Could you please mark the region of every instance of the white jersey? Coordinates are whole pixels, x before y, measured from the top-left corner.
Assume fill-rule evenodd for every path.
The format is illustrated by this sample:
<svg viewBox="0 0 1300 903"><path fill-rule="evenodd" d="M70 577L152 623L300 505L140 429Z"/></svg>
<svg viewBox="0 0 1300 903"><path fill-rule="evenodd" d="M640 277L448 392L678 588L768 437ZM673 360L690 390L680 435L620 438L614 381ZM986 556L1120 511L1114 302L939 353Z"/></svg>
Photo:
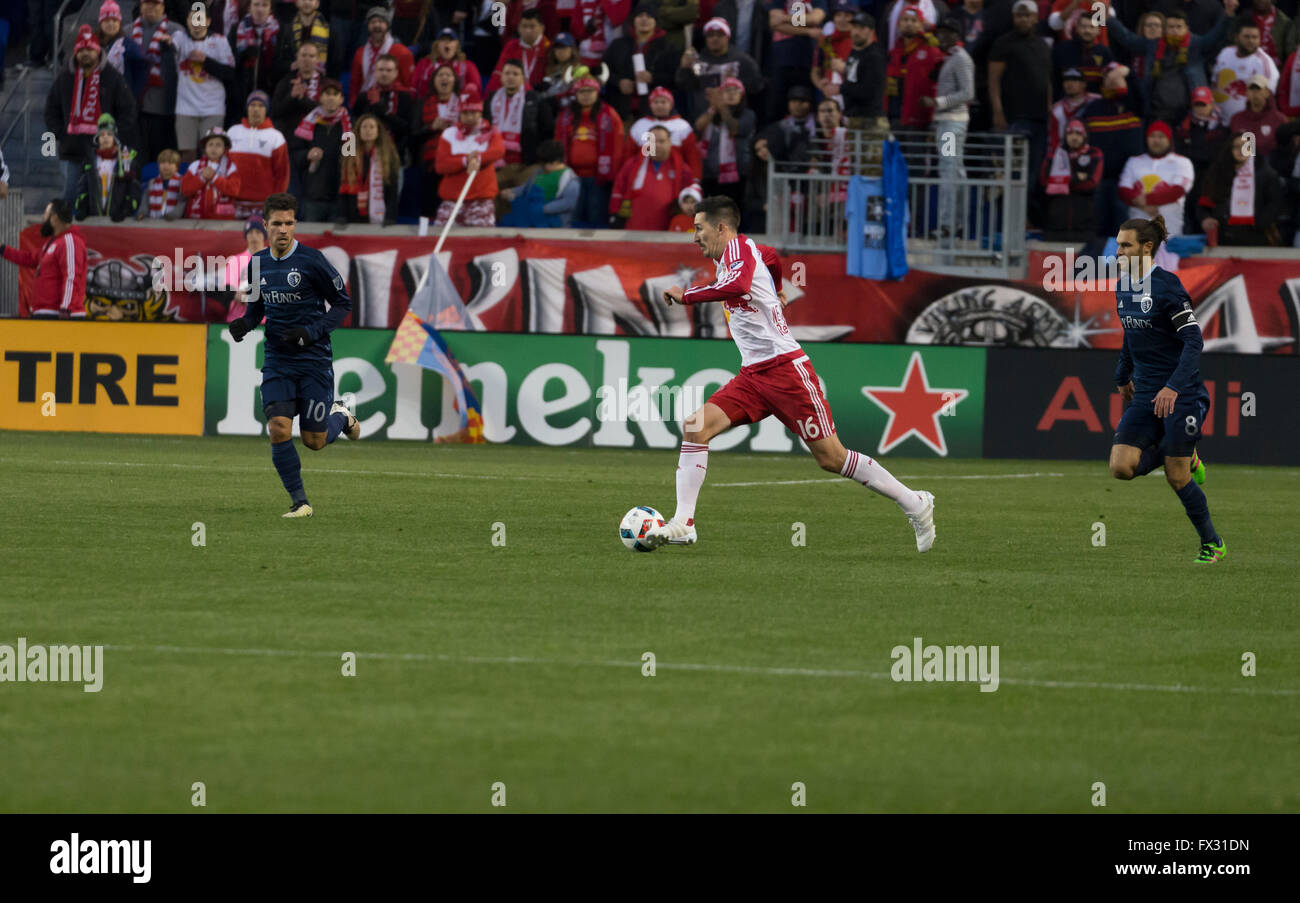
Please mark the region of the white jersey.
<svg viewBox="0 0 1300 903"><path fill-rule="evenodd" d="M1277 64L1261 49L1245 57L1239 56L1236 46L1232 45L1220 51L1213 67L1212 89L1221 122L1227 124L1236 113L1245 109L1247 105L1247 82L1255 74L1263 75L1267 79L1270 91L1275 94L1280 76Z"/></svg>
<svg viewBox="0 0 1300 903"><path fill-rule="evenodd" d="M710 285L692 287L684 292L683 301L688 304L720 300L727 314L730 332L741 354L742 366L750 366L800 349L784 318L780 301L777 295L779 288L769 267L775 267L779 273L780 262L772 248L761 247L744 235L739 235L728 243L722 256L716 262L716 281Z"/></svg>
<svg viewBox="0 0 1300 903"><path fill-rule="evenodd" d="M1192 162L1187 158L1171 151L1158 158L1146 154L1130 157L1125 163L1118 184L1120 189L1139 187L1144 194L1161 185L1183 189L1182 195L1173 200L1157 205L1158 213L1163 216L1170 236L1179 236L1183 234L1184 208L1195 179L1195 174ZM1147 218L1149 214L1138 208L1130 206L1128 217L1133 218Z"/></svg>
<svg viewBox="0 0 1300 903"><path fill-rule="evenodd" d="M235 66L234 56L229 43L222 35L209 33L202 41L194 41L185 31L177 31L172 37L178 68L177 96L175 114L196 117L225 116L226 93L224 83L203 69L203 64L188 59L193 50L199 50L216 62L231 67Z"/></svg>

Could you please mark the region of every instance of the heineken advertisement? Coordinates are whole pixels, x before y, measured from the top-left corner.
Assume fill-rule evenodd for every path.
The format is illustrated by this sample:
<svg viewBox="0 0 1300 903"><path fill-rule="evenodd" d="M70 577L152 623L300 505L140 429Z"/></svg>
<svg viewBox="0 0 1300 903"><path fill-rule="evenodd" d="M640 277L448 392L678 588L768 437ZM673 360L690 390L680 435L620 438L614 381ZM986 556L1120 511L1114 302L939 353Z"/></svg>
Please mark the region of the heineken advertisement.
<svg viewBox="0 0 1300 903"><path fill-rule="evenodd" d="M610 337L444 332L449 349L460 360L480 401L486 438L491 442L583 447L677 448L681 439L680 422L739 370L739 355L731 340ZM878 455L979 457L982 451L985 351L979 348L825 344L803 343L821 381L844 445ZM460 422L450 392L437 374L409 365L383 363L394 331L343 329L332 334L337 395L353 394L365 437L425 441L456 431ZM263 334L258 330L234 344L223 326L212 326L209 335L205 433L212 435L258 435L266 433L258 394ZM801 440L772 417L760 424L741 426L711 441L711 448L763 452L801 451Z"/></svg>

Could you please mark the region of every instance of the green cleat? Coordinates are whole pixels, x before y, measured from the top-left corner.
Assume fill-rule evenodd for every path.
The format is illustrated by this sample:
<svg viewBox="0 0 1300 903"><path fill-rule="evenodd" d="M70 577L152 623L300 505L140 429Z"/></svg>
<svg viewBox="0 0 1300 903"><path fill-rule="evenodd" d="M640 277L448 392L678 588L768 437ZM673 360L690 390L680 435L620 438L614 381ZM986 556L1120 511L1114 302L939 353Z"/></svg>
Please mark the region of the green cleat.
<svg viewBox="0 0 1300 903"><path fill-rule="evenodd" d="M1222 560L1226 555L1226 545L1222 539L1217 543L1203 543L1200 548L1200 551L1194 563L1199 564L1213 564Z"/></svg>
<svg viewBox="0 0 1300 903"><path fill-rule="evenodd" d="M1206 478L1206 468L1195 449L1191 461L1191 474L1194 481L1199 485L1204 485Z"/></svg>

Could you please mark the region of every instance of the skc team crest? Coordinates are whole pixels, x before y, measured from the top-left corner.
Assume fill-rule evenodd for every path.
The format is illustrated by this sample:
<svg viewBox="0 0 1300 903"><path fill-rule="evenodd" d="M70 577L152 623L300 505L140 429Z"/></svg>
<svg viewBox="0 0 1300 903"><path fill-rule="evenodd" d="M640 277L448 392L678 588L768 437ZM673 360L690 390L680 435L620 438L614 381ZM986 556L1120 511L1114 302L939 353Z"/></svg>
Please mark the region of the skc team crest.
<svg viewBox="0 0 1300 903"><path fill-rule="evenodd" d="M1153 306L1153 301L1151 295L1143 295L1140 300L1141 309L1144 314L1150 312Z"/></svg>
<svg viewBox="0 0 1300 903"><path fill-rule="evenodd" d="M296 270L290 272L287 277L288 285L292 288L298 287L301 281L301 274Z"/></svg>

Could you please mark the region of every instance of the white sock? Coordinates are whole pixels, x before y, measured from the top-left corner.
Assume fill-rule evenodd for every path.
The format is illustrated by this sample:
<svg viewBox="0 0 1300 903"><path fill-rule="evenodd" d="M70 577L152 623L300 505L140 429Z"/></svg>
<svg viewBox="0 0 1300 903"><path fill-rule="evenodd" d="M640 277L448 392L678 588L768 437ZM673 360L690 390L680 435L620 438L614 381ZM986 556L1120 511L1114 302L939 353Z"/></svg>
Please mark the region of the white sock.
<svg viewBox="0 0 1300 903"><path fill-rule="evenodd" d="M900 482L886 468L867 456L848 449L841 475L860 483L869 489L894 501L905 513L912 514L917 513L924 505L924 500L916 493Z"/></svg>
<svg viewBox="0 0 1300 903"><path fill-rule="evenodd" d="M676 474L677 508L672 520L687 523L693 521L697 499L707 473L708 446L683 441Z"/></svg>

